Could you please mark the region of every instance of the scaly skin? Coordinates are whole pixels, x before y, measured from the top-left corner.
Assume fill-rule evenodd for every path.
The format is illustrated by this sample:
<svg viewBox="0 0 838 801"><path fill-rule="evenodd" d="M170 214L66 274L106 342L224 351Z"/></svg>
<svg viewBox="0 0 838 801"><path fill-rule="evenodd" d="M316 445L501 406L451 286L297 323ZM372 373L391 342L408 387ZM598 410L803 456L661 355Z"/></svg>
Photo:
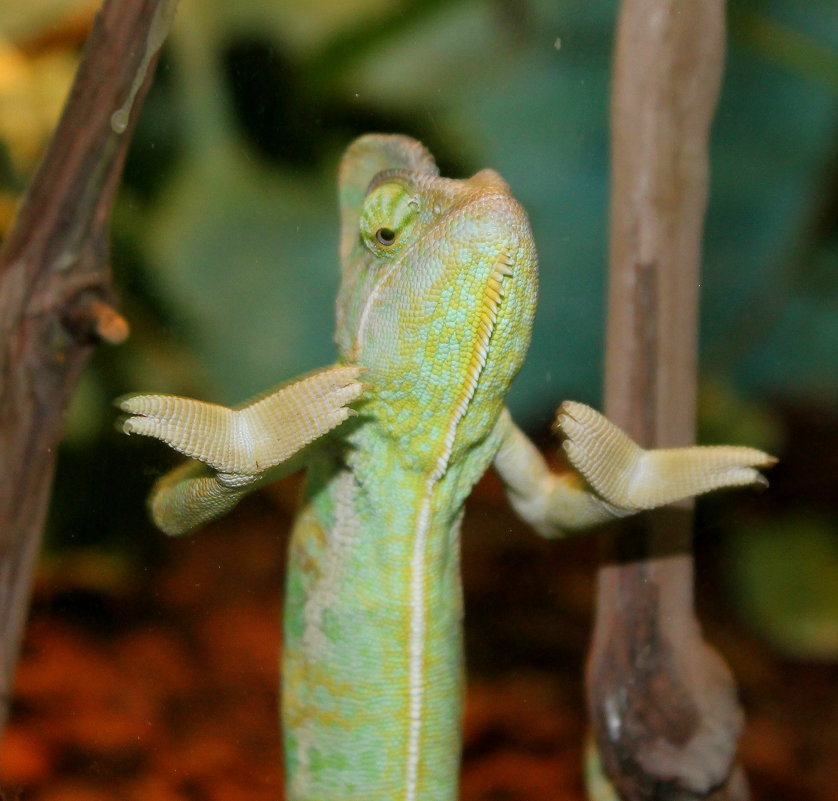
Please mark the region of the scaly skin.
<svg viewBox="0 0 838 801"><path fill-rule="evenodd" d="M251 488L306 461L309 467L304 504L292 534L285 603L282 706L289 801L453 801L457 796L463 687L462 608L459 563L459 532L465 498L488 466L494 464L518 513L548 538L718 487L765 482L753 467L771 464L771 458L753 449L718 447L645 452L590 407L567 402L556 419L575 473L553 474L503 406L506 393L526 354L536 302L536 254L526 216L499 175L487 169L468 180L442 179L426 149L406 137L369 135L350 145L340 169L342 282L337 305L337 340L340 362L234 413L177 397L135 396L123 402L127 431L157 437L210 465L209 471L189 467L160 482L151 502L156 523L168 533L182 533L229 509ZM345 422L355 399L356 416Z"/></svg>

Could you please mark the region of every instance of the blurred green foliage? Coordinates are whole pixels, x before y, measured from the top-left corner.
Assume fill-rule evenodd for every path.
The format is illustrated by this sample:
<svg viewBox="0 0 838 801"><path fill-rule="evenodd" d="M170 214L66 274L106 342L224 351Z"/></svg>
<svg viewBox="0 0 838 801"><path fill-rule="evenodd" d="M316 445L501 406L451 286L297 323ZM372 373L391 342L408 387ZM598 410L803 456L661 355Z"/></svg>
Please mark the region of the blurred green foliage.
<svg viewBox="0 0 838 801"><path fill-rule="evenodd" d="M119 351L101 350L85 378L72 414L63 476L89 476L100 494L122 500L91 523L83 492L58 486L56 515L78 540L95 542L114 530L131 540L139 526L137 508L150 480L137 464L138 453L159 471L168 457L152 446L127 445L110 434L112 396L134 390L174 392L234 403L286 378L333 360L333 304L338 280L335 170L341 151L354 136L371 130L408 132L427 143L448 175L462 176L489 165L503 174L530 215L541 257L541 299L531 354L513 389L512 409L526 426L543 426L564 397L597 402L601 378L607 233L609 69L617 3L599 0L281 0L184 0L137 129L114 222L114 267L134 336ZM703 369L710 376L705 427L714 439L744 439L757 446L776 447L783 437L780 413L767 408L766 398L838 414L838 20L833 0L731 0L728 65L712 141L712 185L705 240L702 319ZM65 3L43 1L0 12L0 32L30 36ZM790 554L747 535L737 546L737 563L785 566ZM767 567L742 574L754 619L772 619L776 607L754 608L773 580ZM836 548L834 507L818 526L787 524L791 537L818 530L805 558L821 547ZM137 489L124 489L128 472L133 472ZM827 599L838 620L838 598Z"/></svg>
<svg viewBox="0 0 838 801"><path fill-rule="evenodd" d="M526 423L545 420L560 397L596 398L600 383L607 202L607 91L614 12L613 3L484 2L343 3L338 21L331 5L249 1L231 9L223 3L184 3L160 81L138 132L124 200L130 204L145 189L132 244L140 250L149 281L178 315L178 324L214 383L211 393L231 402L334 357L330 336L336 273L335 163L349 138L368 129L403 130L427 141L451 174L462 175L490 164L505 176L531 216L542 260L542 298L531 355L514 390L512 405ZM713 140L713 186L708 219L703 286L703 335L706 370L721 373L752 394L834 393L838 384L834 355L838 350L838 242L821 218L835 186L836 84L838 32L831 2L758 2L733 4L728 70ZM156 166L167 169L151 193L147 184ZM155 166L155 154L163 151L171 158Z"/></svg>
<svg viewBox="0 0 838 801"><path fill-rule="evenodd" d="M838 659L838 539L835 535L834 521L805 514L798 514L784 519L747 524L735 530L725 544L731 558L728 562L732 574L729 583L734 597L742 613L755 628L785 656L818 661Z"/></svg>

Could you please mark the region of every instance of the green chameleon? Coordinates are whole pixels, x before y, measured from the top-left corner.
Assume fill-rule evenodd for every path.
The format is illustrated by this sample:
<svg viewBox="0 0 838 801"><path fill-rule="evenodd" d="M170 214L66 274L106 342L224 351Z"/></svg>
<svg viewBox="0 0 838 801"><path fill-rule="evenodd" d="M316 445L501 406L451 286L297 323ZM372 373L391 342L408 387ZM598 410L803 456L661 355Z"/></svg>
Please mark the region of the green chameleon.
<svg viewBox="0 0 838 801"><path fill-rule="evenodd" d="M755 468L773 462L761 451L736 446L645 451L592 408L568 401L559 410L556 425L573 472L553 474L536 448L514 423L503 401L527 351L536 304L538 261L527 217L498 173L485 169L466 181L441 178L432 156L420 143L402 136L366 135L350 145L339 167L342 281L337 302L338 361L235 410L169 395L135 395L123 400L124 431L158 438L195 460L161 479L149 501L156 524L169 535L186 532L226 512L258 485L306 464L308 473L303 505L292 532L284 611L282 710L288 801L453 801L457 796L464 679L459 534L466 496L490 464L498 471L515 510L543 536L554 537L720 487L765 483Z"/></svg>

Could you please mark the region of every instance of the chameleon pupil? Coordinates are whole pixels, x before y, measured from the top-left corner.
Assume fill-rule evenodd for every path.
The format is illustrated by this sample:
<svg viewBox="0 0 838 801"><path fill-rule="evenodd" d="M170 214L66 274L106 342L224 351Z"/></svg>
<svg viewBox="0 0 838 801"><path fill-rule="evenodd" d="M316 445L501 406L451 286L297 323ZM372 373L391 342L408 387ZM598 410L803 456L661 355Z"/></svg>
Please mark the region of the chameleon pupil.
<svg viewBox="0 0 838 801"><path fill-rule="evenodd" d="M395 242L396 234L392 229L386 228L381 228L376 231L375 238L379 245L386 246L390 246Z"/></svg>

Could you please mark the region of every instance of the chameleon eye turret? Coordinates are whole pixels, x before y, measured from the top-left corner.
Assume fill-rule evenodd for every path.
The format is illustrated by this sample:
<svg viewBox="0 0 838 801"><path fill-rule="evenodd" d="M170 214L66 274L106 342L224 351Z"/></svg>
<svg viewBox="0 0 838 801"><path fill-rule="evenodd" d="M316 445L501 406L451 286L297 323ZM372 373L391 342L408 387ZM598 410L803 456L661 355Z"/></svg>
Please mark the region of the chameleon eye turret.
<svg viewBox="0 0 838 801"><path fill-rule="evenodd" d="M407 182L399 181L387 181L371 188L365 200L359 223L361 239L365 246L376 256L391 260L403 251L403 243L409 240L418 221L419 213L419 201Z"/></svg>

